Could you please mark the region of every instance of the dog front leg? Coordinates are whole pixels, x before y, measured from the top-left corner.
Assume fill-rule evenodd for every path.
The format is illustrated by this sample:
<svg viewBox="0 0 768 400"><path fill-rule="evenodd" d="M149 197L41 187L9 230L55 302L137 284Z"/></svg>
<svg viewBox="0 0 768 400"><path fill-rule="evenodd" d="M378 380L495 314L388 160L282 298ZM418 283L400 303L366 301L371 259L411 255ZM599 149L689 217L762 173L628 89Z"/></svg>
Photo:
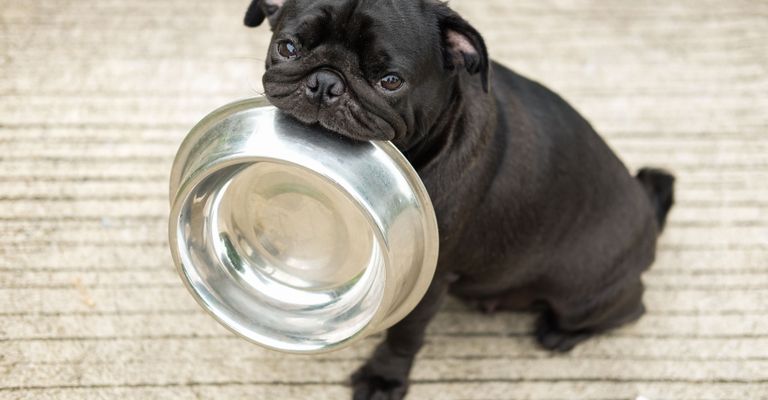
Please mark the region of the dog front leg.
<svg viewBox="0 0 768 400"><path fill-rule="evenodd" d="M408 378L415 356L423 345L427 326L438 311L447 292L448 284L446 278L436 276L425 295L415 309L402 320L388 329L385 340L378 345L370 359L351 376L354 400L398 400L403 399L408 389L409 382Z"/></svg>

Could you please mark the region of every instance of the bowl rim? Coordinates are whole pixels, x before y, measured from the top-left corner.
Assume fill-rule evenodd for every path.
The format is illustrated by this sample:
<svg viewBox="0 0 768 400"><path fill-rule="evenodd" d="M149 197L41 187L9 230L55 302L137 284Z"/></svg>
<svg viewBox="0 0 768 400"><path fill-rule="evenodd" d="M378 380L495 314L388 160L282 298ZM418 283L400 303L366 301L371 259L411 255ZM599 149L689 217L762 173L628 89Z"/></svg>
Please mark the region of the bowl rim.
<svg viewBox="0 0 768 400"><path fill-rule="evenodd" d="M197 186L214 173L239 164L246 166L255 162L277 162L302 168L329 183L348 198L365 218L384 257L384 267L383 279L389 279L394 267L391 257L391 249L381 226L365 203L331 176L304 165L277 157L241 153L224 156L198 164L189 164L194 143L218 124L240 113L261 108L271 108L280 112L264 98L256 97L236 101L217 108L195 124L182 141L173 163L169 185L171 206L169 225L169 244L177 271L187 289L204 310L227 329L251 342L267 348L287 353L308 354L323 353L345 347L373 333L386 329L400 320L413 310L426 293L434 276L439 252L439 236L437 220L431 199L421 178L407 159L390 141L366 141L389 157L401 176L408 184L410 190L419 205L418 214L423 236L423 250L419 267L412 290L395 298L395 288L384 281L384 292L378 302L376 311L363 327L344 340L313 350L298 350L267 345L236 329L218 315L216 311L203 300L189 280L181 261L179 241L179 223L181 212L189 196Z"/></svg>

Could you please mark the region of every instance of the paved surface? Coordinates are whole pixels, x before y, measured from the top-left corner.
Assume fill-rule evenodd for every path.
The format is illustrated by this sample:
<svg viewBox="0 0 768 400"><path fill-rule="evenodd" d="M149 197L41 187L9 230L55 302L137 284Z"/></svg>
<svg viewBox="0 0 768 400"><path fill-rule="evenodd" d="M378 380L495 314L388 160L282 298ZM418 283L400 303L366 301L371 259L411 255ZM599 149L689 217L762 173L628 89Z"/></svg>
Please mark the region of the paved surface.
<svg viewBox="0 0 768 400"><path fill-rule="evenodd" d="M221 103L258 94L267 29L247 30L239 25L247 1L135 0L0 0L0 399L202 398L221 399L345 399L349 391L341 383L371 349L374 339L347 350L319 357L294 357L261 350L229 334L198 309L175 276L166 246L167 186L169 167L179 142L194 122ZM449 304L431 328L429 342L416 365L411 399L636 399L768 399L768 3L761 1L680 0L676 1L465 0L453 2L484 34L494 57L562 93L591 120L632 168L651 164L673 169L679 177L679 200L661 244L658 262L646 277L648 314L638 323L589 342L566 356L538 351L527 334L533 321L526 315L479 316L456 303Z"/></svg>

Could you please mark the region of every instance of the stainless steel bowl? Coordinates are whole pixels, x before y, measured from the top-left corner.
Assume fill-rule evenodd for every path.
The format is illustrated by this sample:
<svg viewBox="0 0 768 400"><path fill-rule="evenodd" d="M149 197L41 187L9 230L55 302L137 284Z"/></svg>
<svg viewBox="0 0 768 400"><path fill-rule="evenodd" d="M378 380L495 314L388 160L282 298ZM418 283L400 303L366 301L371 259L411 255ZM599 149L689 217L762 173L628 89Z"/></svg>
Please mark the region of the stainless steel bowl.
<svg viewBox="0 0 768 400"><path fill-rule="evenodd" d="M396 323L412 310L425 293L433 277L438 251L437 225L431 202L419 177L401 153L390 142L357 142L295 122L259 98L229 104L211 113L193 128L178 150L171 176L171 211L169 229L171 251L181 277L198 303L227 328L251 341L276 350L298 353L315 353L336 349Z"/></svg>

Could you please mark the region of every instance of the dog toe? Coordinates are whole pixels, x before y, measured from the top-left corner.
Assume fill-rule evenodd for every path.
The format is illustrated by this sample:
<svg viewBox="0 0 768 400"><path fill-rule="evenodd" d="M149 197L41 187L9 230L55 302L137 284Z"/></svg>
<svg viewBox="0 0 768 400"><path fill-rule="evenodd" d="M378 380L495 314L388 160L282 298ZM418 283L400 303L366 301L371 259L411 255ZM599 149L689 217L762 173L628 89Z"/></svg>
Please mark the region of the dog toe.
<svg viewBox="0 0 768 400"><path fill-rule="evenodd" d="M544 348L551 351L562 352L567 352L571 350L578 344L592 336L589 332L582 331L572 332L562 330L558 328L550 316L542 315L537 322L535 333L536 340Z"/></svg>
<svg viewBox="0 0 768 400"><path fill-rule="evenodd" d="M351 380L353 391L353 400L401 400L405 397L408 387L407 382L400 379L385 378L376 374L367 366L363 366L351 376Z"/></svg>

